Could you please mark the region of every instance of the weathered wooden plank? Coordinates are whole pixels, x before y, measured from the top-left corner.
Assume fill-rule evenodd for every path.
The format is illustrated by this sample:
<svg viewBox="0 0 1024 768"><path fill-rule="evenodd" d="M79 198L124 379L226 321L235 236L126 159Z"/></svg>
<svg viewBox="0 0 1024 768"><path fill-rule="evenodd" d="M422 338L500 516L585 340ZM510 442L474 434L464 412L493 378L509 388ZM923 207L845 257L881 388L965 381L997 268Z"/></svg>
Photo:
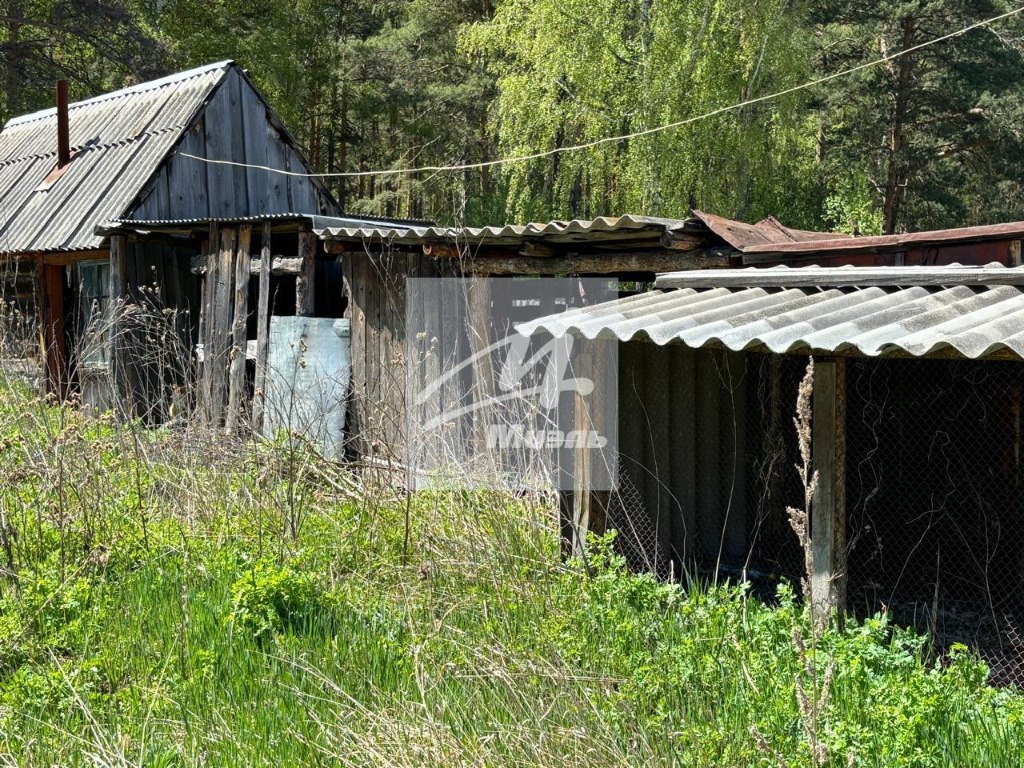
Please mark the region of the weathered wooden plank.
<svg viewBox="0 0 1024 768"><path fill-rule="evenodd" d="M109 366L112 396L112 403L121 416L130 417L132 413L131 402L132 383L129 377L125 358L120 315L123 311L123 302L126 295L125 273L126 269L126 241L124 236L117 235L110 237L109 276L108 295L111 307L111 316L108 324L110 331L110 353Z"/></svg>
<svg viewBox="0 0 1024 768"><path fill-rule="evenodd" d="M268 152L269 136L266 110L260 98L244 79L240 77L240 110L242 125L245 162L251 166L268 166L269 157ZM245 169L249 209L249 215L255 215L284 212L282 208L274 209L271 205L273 186L272 175L279 175L257 168L249 167Z"/></svg>
<svg viewBox="0 0 1024 768"><path fill-rule="evenodd" d="M285 177L290 188L289 195L292 206L289 211L320 213L316 190L310 179L303 175L293 175ZM297 151L293 147L285 145L286 168L301 173L306 171L306 167Z"/></svg>
<svg viewBox="0 0 1024 768"><path fill-rule="evenodd" d="M206 156L211 159L245 162L240 139L240 95L238 74L232 70L207 104L204 123L206 138ZM214 216L225 217L244 215L247 210L247 196L245 168L217 163L206 163L210 213Z"/></svg>
<svg viewBox="0 0 1024 768"><path fill-rule="evenodd" d="M351 346L353 370L353 407L358 418L357 423L358 431L353 434L357 454L366 457L369 453L369 437L371 429L369 422L369 378L373 375L367 357L367 302L368 284L372 277L369 257L365 255L355 255L349 260L352 267L351 293Z"/></svg>
<svg viewBox="0 0 1024 768"><path fill-rule="evenodd" d="M811 598L817 613L817 620L823 623L835 612L841 617L845 608L847 580L845 546L846 512L845 503L845 359L815 359L812 404L812 452L814 469L818 475L818 482L812 503L810 522L814 569L810 576Z"/></svg>
<svg viewBox="0 0 1024 768"><path fill-rule="evenodd" d="M202 158L206 156L205 114L184 136L176 152L163 172L167 174L170 193L170 208L167 213L157 218L178 219L205 218L211 215L208 187L207 164L197 159L176 156L180 154L188 154Z"/></svg>
<svg viewBox="0 0 1024 768"><path fill-rule="evenodd" d="M303 271L303 263L301 258L294 256L273 255L269 258L271 266L270 271L272 275L300 275ZM205 274L207 267L206 259L202 256L196 256L191 259L190 268L193 274ZM250 258L249 271L250 275L259 275L262 271L262 255L258 257L254 256Z"/></svg>
<svg viewBox="0 0 1024 768"><path fill-rule="evenodd" d="M707 241L705 236L688 233L675 232L667 230L661 233L660 242L662 247L670 250L689 251L695 250L704 246Z"/></svg>
<svg viewBox="0 0 1024 768"><path fill-rule="evenodd" d="M315 312L315 298L316 248L318 240L315 234L311 232L300 232L298 236L298 254L302 270L296 280L296 314L300 316L313 316Z"/></svg>
<svg viewBox="0 0 1024 768"><path fill-rule="evenodd" d="M381 323L378 341L380 346L379 355L382 371L381 401L383 423L382 436L387 448L387 456L395 460L400 458L401 447L398 443L399 427L398 421L401 416L400 402L404 395L404 385L402 373L401 352L395 348L395 328L401 316L396 303L398 282L405 279L396 267L396 256L391 252L381 255L382 294ZM404 269L405 263L404 256L400 261Z"/></svg>
<svg viewBox="0 0 1024 768"><path fill-rule="evenodd" d="M260 267L258 289L257 328L257 339L253 407L253 429L261 433L264 423L264 408L266 393L268 351L269 347L269 317L272 231L270 221L264 221L262 226Z"/></svg>
<svg viewBox="0 0 1024 768"><path fill-rule="evenodd" d="M718 287L729 288L760 287L831 287L997 285L1024 285L1024 271L999 267L966 267L947 266L831 267L767 268L728 269L709 273L685 272L659 275L656 281L657 288L687 288L702 289Z"/></svg>
<svg viewBox="0 0 1024 768"><path fill-rule="evenodd" d="M206 307L208 322L209 347L204 347L204 366L209 383L208 417L212 426L219 426L223 420L227 394L227 381L229 338L231 326L232 298L236 229L223 226L220 230L220 239L215 257L216 261L215 283L208 285Z"/></svg>
<svg viewBox="0 0 1024 768"><path fill-rule="evenodd" d="M535 258L520 256L503 257L477 256L470 259L467 265L468 270L477 275L539 275L584 274L657 273L675 270L694 270L721 269L730 266L729 256L711 251L667 251L655 250L617 253L585 254L571 256L544 258Z"/></svg>
<svg viewBox="0 0 1024 768"><path fill-rule="evenodd" d="M405 323L405 398L403 415L405 419L404 428L404 454L402 458L406 466L412 469L415 464L415 448L419 440L422 410L417 403L417 398L424 385L423 351L425 347L424 340L425 335L423 322L422 283L419 279L421 254L414 252L410 252L404 255L406 276L405 285L406 306ZM407 479L410 488L414 487L411 474Z"/></svg>
<svg viewBox="0 0 1024 768"><path fill-rule="evenodd" d="M241 422L240 418L247 393L245 370L247 339L248 301L251 230L251 224L242 224L239 228L235 254L234 295L233 317L229 358L230 373L229 380L229 394L226 427L229 432L237 431Z"/></svg>
<svg viewBox="0 0 1024 768"><path fill-rule="evenodd" d="M293 212L297 209L291 206L289 182L287 175L279 173L269 173L270 182L267 191L267 204L270 212ZM288 165L288 149L279 133L266 119L264 125L266 132L266 144L268 160L267 165L273 168L286 169Z"/></svg>
<svg viewBox="0 0 1024 768"><path fill-rule="evenodd" d="M199 308L198 341L202 351L199 375L198 410L205 423L210 422L211 381L205 355L211 347L211 303L216 281L217 263L216 249L219 242L219 225L211 222L209 239L203 244L207 266L200 281L199 290Z"/></svg>
<svg viewBox="0 0 1024 768"><path fill-rule="evenodd" d="M572 555L583 556L587 535L591 529L591 505L593 485L591 461L591 452L584 441L579 441L573 450L573 496ZM594 427L591 416L591 399L578 391L575 394L573 429L582 434L588 434ZM593 374L590 355L585 352L579 355L577 361L579 378L590 378Z"/></svg>

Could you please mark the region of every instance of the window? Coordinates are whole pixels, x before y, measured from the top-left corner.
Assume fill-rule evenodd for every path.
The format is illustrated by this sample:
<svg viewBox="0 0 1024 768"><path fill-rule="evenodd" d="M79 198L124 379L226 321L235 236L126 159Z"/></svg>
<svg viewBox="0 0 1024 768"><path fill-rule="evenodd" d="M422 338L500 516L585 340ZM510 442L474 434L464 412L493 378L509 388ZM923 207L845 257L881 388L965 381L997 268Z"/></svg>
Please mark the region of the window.
<svg viewBox="0 0 1024 768"><path fill-rule="evenodd" d="M105 366L109 363L110 351L110 332L107 315L110 303L109 296L109 261L83 261L78 264L79 289L79 311L81 338L79 361L81 365L94 367Z"/></svg>

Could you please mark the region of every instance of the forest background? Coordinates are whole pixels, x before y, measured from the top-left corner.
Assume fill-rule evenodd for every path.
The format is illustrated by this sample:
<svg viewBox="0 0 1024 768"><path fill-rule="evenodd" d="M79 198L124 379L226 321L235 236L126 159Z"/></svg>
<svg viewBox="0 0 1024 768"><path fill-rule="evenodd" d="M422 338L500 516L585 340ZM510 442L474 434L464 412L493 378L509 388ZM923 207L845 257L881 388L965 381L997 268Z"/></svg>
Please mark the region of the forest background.
<svg viewBox="0 0 1024 768"><path fill-rule="evenodd" d="M318 172L337 173L474 163L536 153L672 123L799 85L910 47L1015 8L998 0L826 0L427 0L0 0L0 119L53 105L54 80L68 78L74 100L222 58L242 62L285 122ZM631 213L684 218L692 206L748 221L772 214L789 226L873 233L952 227L1024 219L1024 17L1023 13L829 82L662 132L528 161L478 169L329 178L328 183L346 213L476 224Z"/></svg>

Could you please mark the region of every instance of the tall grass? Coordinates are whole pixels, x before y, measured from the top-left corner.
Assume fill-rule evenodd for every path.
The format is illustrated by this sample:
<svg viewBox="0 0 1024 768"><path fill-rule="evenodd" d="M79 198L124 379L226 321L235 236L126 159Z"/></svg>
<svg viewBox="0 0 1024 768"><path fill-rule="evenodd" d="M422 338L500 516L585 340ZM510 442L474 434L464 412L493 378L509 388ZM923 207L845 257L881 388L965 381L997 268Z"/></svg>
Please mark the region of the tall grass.
<svg viewBox="0 0 1024 768"><path fill-rule="evenodd" d="M607 539L591 541L586 567L561 561L550 500L458 491L424 493L407 502L392 491L360 487L338 466L307 454L292 440L285 447L216 437L197 428L152 430L95 417L0 386L0 502L8 545L0 557L0 764L24 766L453 765L812 765L796 695L796 681L804 665L790 637L810 629L801 601L785 588L773 609L746 598L743 587L680 587L626 572ZM1024 700L1015 692L985 687L985 669L964 650L943 667L926 660L923 642L877 618L820 635L814 652L837 670L817 727L834 765L907 766L1017 766L1024 760Z"/></svg>

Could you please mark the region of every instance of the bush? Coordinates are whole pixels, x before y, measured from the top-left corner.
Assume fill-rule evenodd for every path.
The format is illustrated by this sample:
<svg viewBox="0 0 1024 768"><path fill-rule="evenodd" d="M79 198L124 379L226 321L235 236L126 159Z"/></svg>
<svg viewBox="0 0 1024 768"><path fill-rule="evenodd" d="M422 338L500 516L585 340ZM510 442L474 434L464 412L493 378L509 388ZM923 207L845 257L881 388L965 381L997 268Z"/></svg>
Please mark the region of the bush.
<svg viewBox="0 0 1024 768"><path fill-rule="evenodd" d="M326 595L309 575L301 573L286 565L282 566L266 560L259 560L241 577L234 582L231 590L233 607L230 617L230 624L233 630L243 629L259 639L283 631L306 628L315 616L329 613Z"/></svg>

